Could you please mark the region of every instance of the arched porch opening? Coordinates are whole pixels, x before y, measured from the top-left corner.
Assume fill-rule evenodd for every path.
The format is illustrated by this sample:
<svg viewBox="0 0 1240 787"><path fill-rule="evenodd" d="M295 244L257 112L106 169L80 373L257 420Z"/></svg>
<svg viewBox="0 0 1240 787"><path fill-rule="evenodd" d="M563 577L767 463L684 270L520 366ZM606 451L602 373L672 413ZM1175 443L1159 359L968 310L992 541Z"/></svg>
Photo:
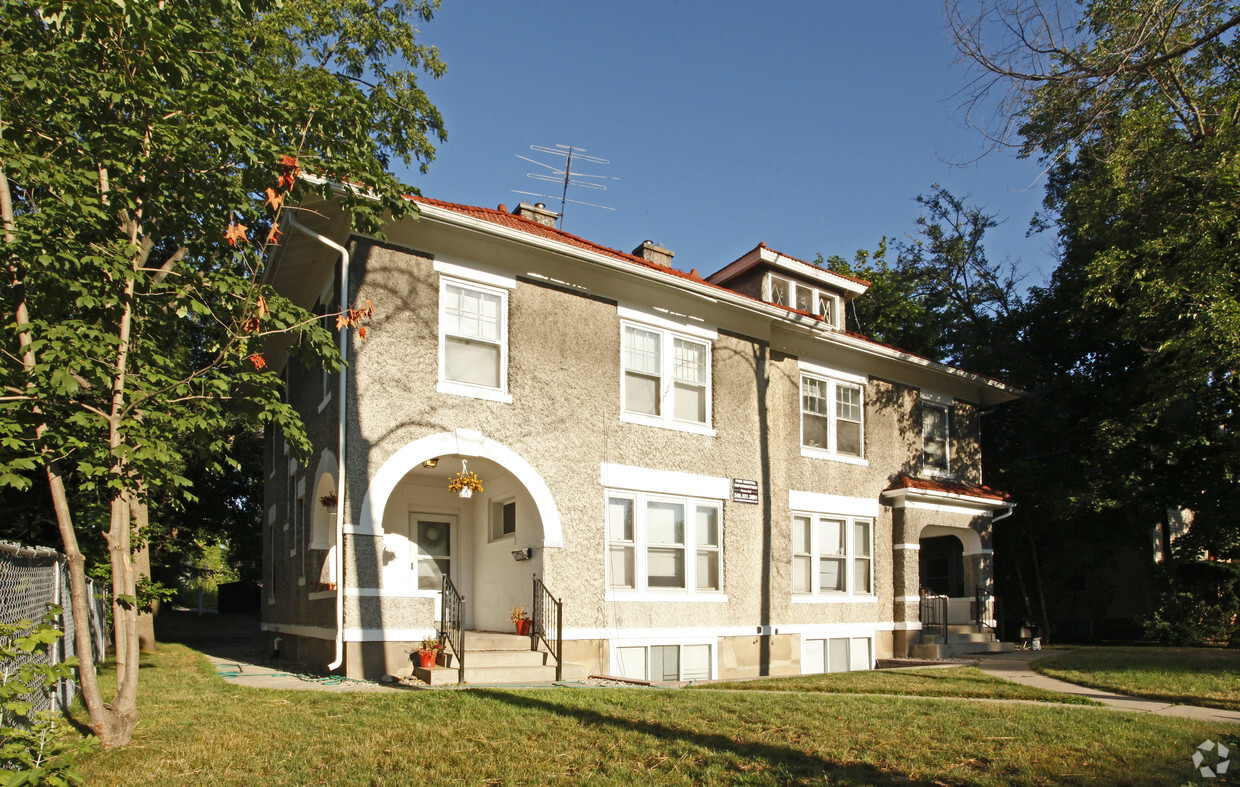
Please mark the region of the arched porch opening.
<svg viewBox="0 0 1240 787"><path fill-rule="evenodd" d="M948 598L948 623L961 624L975 622L976 590L989 584L980 574L978 560L982 553L981 539L977 532L970 528L927 525L919 533L919 587L922 595L943 596Z"/></svg>
<svg viewBox="0 0 1240 787"><path fill-rule="evenodd" d="M510 450L476 432L462 430L423 438L404 447L383 464L367 491L355 533L382 536L383 553L378 580L381 588L413 597L434 597L437 616L442 576L447 575L466 600L464 625L470 629L511 632L510 610L519 604L530 611L532 575L543 576L543 549L561 544L559 516L546 484L527 462ZM464 469L477 475L483 488L467 498L448 490L450 478Z"/></svg>

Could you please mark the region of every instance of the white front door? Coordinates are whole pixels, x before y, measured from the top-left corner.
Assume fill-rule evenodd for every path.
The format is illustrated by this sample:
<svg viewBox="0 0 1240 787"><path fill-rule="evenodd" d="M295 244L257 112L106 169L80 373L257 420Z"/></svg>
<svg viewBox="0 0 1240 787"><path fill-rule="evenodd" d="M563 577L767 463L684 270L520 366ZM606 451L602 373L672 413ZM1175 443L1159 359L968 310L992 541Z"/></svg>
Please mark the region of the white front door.
<svg viewBox="0 0 1240 787"><path fill-rule="evenodd" d="M459 538L457 517L453 515L435 514L426 514L411 512L409 516L409 540L413 547L411 558L410 573L416 590L441 592L442 578L446 575L459 587ZM440 601L436 600L436 615L438 616Z"/></svg>

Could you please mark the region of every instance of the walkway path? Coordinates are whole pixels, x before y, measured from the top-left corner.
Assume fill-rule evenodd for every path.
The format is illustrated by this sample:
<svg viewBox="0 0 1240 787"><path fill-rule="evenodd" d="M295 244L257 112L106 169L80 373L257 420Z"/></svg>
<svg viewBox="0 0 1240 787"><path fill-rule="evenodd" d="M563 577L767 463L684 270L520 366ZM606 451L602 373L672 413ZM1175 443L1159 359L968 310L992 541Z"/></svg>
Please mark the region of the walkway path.
<svg viewBox="0 0 1240 787"><path fill-rule="evenodd" d="M992 676L1049 691L1081 696L1100 702L1109 707L1121 710L1187 718L1214 723L1220 722L1240 723L1240 712L1187 705L1172 704L1162 700L1133 697L1081 686L1036 673L1029 666L1031 661L1050 655L1046 652L1028 651L1015 652L980 656L979 669Z"/></svg>

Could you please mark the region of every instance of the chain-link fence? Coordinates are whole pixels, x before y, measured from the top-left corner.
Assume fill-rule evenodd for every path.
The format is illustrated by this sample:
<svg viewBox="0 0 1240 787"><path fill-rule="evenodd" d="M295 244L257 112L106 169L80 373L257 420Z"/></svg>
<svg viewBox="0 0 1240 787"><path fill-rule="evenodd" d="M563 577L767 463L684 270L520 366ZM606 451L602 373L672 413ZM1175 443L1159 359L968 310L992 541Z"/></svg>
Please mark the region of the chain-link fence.
<svg viewBox="0 0 1240 787"><path fill-rule="evenodd" d="M48 653L29 654L20 658L43 662L59 663L77 654L73 615L70 600L68 565L62 556L50 549L25 547L0 541L0 623L11 624L24 620L38 622L47 611L49 605L60 605L64 613L57 618L57 626L66 633ZM102 661L106 645L104 600L96 594L94 583L88 580L87 587L90 600L90 623L93 655L97 663ZM50 695L26 697L40 710L66 709L76 696L77 686L76 681L62 681ZM82 654L82 658L89 658L91 654Z"/></svg>

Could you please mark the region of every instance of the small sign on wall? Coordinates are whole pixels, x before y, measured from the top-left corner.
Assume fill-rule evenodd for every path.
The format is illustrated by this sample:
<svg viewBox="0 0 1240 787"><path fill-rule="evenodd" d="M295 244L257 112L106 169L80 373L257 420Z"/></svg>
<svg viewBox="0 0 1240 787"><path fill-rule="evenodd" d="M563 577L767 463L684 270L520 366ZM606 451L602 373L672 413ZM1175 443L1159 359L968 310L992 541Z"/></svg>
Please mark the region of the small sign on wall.
<svg viewBox="0 0 1240 787"><path fill-rule="evenodd" d="M757 481L733 478L732 481L732 500L737 503L756 504L759 502L758 487Z"/></svg>

